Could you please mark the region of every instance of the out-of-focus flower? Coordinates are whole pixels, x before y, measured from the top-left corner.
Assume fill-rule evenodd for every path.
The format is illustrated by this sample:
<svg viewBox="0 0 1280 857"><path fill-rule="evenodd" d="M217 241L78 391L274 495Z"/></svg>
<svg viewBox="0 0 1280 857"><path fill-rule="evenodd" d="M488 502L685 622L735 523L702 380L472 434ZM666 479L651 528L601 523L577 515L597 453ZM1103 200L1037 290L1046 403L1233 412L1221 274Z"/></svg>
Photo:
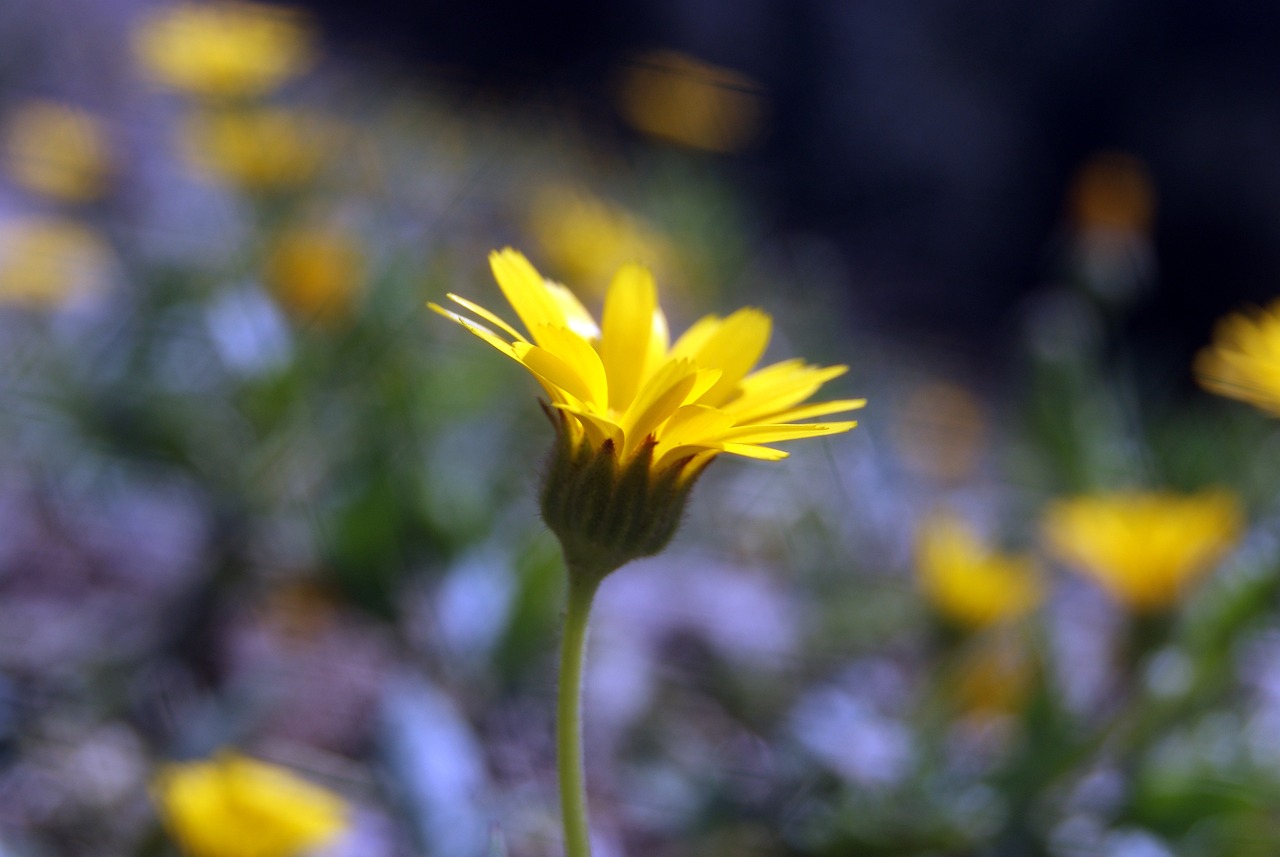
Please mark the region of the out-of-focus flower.
<svg viewBox="0 0 1280 857"><path fill-rule="evenodd" d="M1068 206L1073 228L1071 247L1074 268L1084 285L1100 297L1110 301L1129 301L1150 284L1155 265L1155 257L1150 238L1156 205L1155 188L1146 165L1136 157L1120 152L1103 152L1092 157L1076 174L1068 192Z"/></svg>
<svg viewBox="0 0 1280 857"><path fill-rule="evenodd" d="M670 242L662 235L623 209L587 193L560 186L545 187L535 195L528 217L529 228L553 267L567 278L592 291L602 291L612 275L624 264L637 261L660 275L671 270L674 253Z"/></svg>
<svg viewBox="0 0 1280 857"><path fill-rule="evenodd" d="M912 470L926 477L946 481L958 481L973 472L984 446L987 427L982 405L973 393L959 385L944 382L922 384L910 393L898 412L894 434L894 445L906 465Z"/></svg>
<svg viewBox="0 0 1280 857"><path fill-rule="evenodd" d="M294 857L330 842L348 826L349 807L340 796L304 780L285 769L232 752L223 752L209 760L165 765L154 781L154 793L166 825L185 853L193 857Z"/></svg>
<svg viewBox="0 0 1280 857"><path fill-rule="evenodd" d="M11 114L6 125L4 147L7 170L17 184L37 194L64 202L85 202L101 196L110 167L106 136L100 124L86 112L69 105L40 100L24 103Z"/></svg>
<svg viewBox="0 0 1280 857"><path fill-rule="evenodd" d="M293 315L304 321L331 324L349 316L361 284L364 271L364 257L359 245L348 232L329 226L301 226L287 231L274 243L266 264L265 279L269 288Z"/></svg>
<svg viewBox="0 0 1280 857"><path fill-rule="evenodd" d="M1213 393L1244 401L1274 416L1280 416L1280 300L1275 300L1268 307L1249 313L1232 314L1219 321L1215 329L1212 344L1199 352L1194 362L1194 372L1200 384Z"/></svg>
<svg viewBox="0 0 1280 857"><path fill-rule="evenodd" d="M268 93L309 66L314 57L314 32L307 18L296 9L248 2L188 3L162 7L141 23L135 35L134 48L147 75L160 84L200 97L248 97Z"/></svg>
<svg viewBox="0 0 1280 857"><path fill-rule="evenodd" d="M715 66L676 51L656 50L639 56L623 68L618 91L618 107L624 119L642 133L688 147L718 152L738 151L752 142L763 124L764 109L761 87L749 77L737 71Z"/></svg>
<svg viewBox="0 0 1280 857"><path fill-rule="evenodd" d="M1155 612L1173 607L1194 580L1208 571L1237 542L1243 525L1240 503L1233 495L1218 490L1191 495L1133 492L1080 497L1053 503L1045 515L1044 528L1050 549L1071 566L1097 581L1116 599L1137 612Z"/></svg>
<svg viewBox="0 0 1280 857"><path fill-rule="evenodd" d="M1144 234L1150 231L1155 211L1155 190L1149 171L1141 160L1122 152L1102 152L1092 157L1076 174L1071 185L1068 197L1071 216L1077 229L1082 231L1107 230Z"/></svg>
<svg viewBox="0 0 1280 857"><path fill-rule="evenodd" d="M932 605L945 616L962 625L978 629L1021 618L1036 608L1043 596L1043 588L1034 563L1029 557L1005 555L991 551L967 526L950 514L939 513L926 520L917 535L916 558L920 586Z"/></svg>
<svg viewBox="0 0 1280 857"><path fill-rule="evenodd" d="M306 182L314 176L334 144L335 128L318 117L290 110L271 108L196 113L189 117L183 129L184 149L191 163L197 170L247 191L268 191L289 188Z"/></svg>
<svg viewBox="0 0 1280 857"><path fill-rule="evenodd" d="M602 327L566 287L543 279L523 255L510 248L490 255L492 270L504 294L531 335L530 339L490 311L452 293L449 298L494 328L433 304L429 305L530 370L549 396L560 441L544 485L543 512L549 526L558 535L570 561L588 554L592 566L644 556L659 551L674 533L688 488L710 460L722 452L771 461L788 455L767 443L846 432L857 424L852 421L801 423L795 421L851 411L866 404L860 399L804 404L824 383L846 372L845 366L818 367L794 358L751 372L771 337L771 317L756 308L741 309L728 317L706 316L672 344L651 273L640 265L625 266L616 275L606 297Z"/></svg>
<svg viewBox="0 0 1280 857"><path fill-rule="evenodd" d="M969 714L995 714L1016 711L1021 708L1028 695L1034 674L1034 665L1025 640L1015 634L998 634L976 640L974 645L965 650L958 662L953 687L954 698L960 709Z"/></svg>
<svg viewBox="0 0 1280 857"><path fill-rule="evenodd" d="M37 307L52 307L96 292L103 286L112 258L110 249L100 237L85 226L70 220L50 218L32 218L0 224L0 302Z"/></svg>

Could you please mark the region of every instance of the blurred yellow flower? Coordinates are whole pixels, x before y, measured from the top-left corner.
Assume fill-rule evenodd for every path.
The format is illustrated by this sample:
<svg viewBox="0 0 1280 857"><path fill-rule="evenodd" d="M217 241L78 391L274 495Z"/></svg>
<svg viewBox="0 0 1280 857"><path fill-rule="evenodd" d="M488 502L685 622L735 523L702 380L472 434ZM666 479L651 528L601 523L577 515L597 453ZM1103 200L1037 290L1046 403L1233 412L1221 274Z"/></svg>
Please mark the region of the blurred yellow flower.
<svg viewBox="0 0 1280 857"><path fill-rule="evenodd" d="M997 714L1015 712L1024 706L1035 675L1034 661L1023 636L1007 633L1000 633L979 638L962 652L957 664L952 686L955 701L963 712L970 715Z"/></svg>
<svg viewBox="0 0 1280 857"><path fill-rule="evenodd" d="M38 99L21 105L8 118L5 131L4 151L7 170L17 184L37 194L64 202L85 202L101 196L110 167L106 136L100 124L87 113L69 105Z"/></svg>
<svg viewBox="0 0 1280 857"><path fill-rule="evenodd" d="M301 226L285 232L272 246L265 268L265 278L267 285L289 311L304 321L328 324L349 317L364 274L364 260L360 245L345 231L331 226Z"/></svg>
<svg viewBox="0 0 1280 857"><path fill-rule="evenodd" d="M656 50L640 56L623 67L618 92L618 107L624 119L642 133L687 147L718 152L738 151L754 140L762 126L764 114L760 85L742 73L716 66L674 51Z"/></svg>
<svg viewBox="0 0 1280 857"><path fill-rule="evenodd" d="M247 2L188 2L160 8L142 22L135 34L134 48L145 71L158 83L199 97L248 97L268 93L309 66L314 56L314 30L306 17L297 9Z"/></svg>
<svg viewBox="0 0 1280 857"><path fill-rule="evenodd" d="M188 857L294 857L330 842L348 826L348 806L338 795L304 780L285 769L232 752L223 752L209 760L165 765L154 781L155 798L167 826Z"/></svg>
<svg viewBox="0 0 1280 857"><path fill-rule="evenodd" d="M993 552L966 526L951 514L939 513L926 520L917 534L916 555L919 583L926 597L939 612L959 624L978 629L1021 618L1034 610L1043 598L1043 589L1035 564L1029 557L1006 555Z"/></svg>
<svg viewBox="0 0 1280 857"><path fill-rule="evenodd" d="M988 428L983 404L974 393L960 385L947 382L923 383L911 391L898 409L892 434L894 446L906 466L914 472L928 478L951 482L962 480L976 468L985 445Z"/></svg>
<svg viewBox="0 0 1280 857"><path fill-rule="evenodd" d="M856 422L795 422L862 408L866 400L854 399L803 405L824 383L846 372L846 366L818 367L793 358L753 371L772 334L770 316L750 307L726 317L705 316L672 344L651 273L636 264L619 269L606 296L601 326L565 286L545 280L521 254L508 248L489 257L495 278L531 337L527 337L489 310L451 293L448 297L485 324L430 303L431 308L455 321L532 372L550 399L560 442L544 483L543 512L548 524L560 538L572 566L576 560L610 571L626 560L660 551L674 532L687 489L709 461L722 452L771 461L788 455L768 443L847 432ZM608 532L586 532L596 525Z"/></svg>
<svg viewBox="0 0 1280 857"><path fill-rule="evenodd" d="M528 227L555 270L592 292L602 291L614 273L625 263L638 262L661 275L671 270L674 251L667 239L622 208L589 194L560 186L549 186L536 192L529 212Z"/></svg>
<svg viewBox="0 0 1280 857"><path fill-rule="evenodd" d="M1219 321L1215 329L1212 344L1199 352L1194 363L1194 372L1200 384L1211 392L1246 402L1274 416L1280 416L1280 300L1275 300L1266 308L1247 313L1232 314Z"/></svg>
<svg viewBox="0 0 1280 857"><path fill-rule="evenodd" d="M1237 542L1244 522L1239 502L1233 495L1218 490L1185 496L1165 493L1121 493L1073 498L1052 504L1045 515L1044 530L1050 549L1070 566L1096 580L1117 600L1138 612L1153 612L1173 607L1194 580L1209 571Z"/></svg>
<svg viewBox="0 0 1280 857"><path fill-rule="evenodd" d="M1070 213L1078 230L1108 230L1143 233L1148 232L1154 219L1156 204L1155 188L1149 170L1141 160L1122 152L1102 152L1093 156L1074 176L1068 195Z"/></svg>
<svg viewBox="0 0 1280 857"><path fill-rule="evenodd" d="M317 117L295 111L275 108L254 108L244 110L201 112L189 116L183 130L184 149L191 164L201 172L247 191L270 191L293 187L306 182L314 176L334 144L335 128Z"/></svg>
<svg viewBox="0 0 1280 857"><path fill-rule="evenodd" d="M0 224L0 302L35 307L52 307L93 293L102 287L112 259L111 250L98 235L81 224L69 220L50 218L29 218Z"/></svg>

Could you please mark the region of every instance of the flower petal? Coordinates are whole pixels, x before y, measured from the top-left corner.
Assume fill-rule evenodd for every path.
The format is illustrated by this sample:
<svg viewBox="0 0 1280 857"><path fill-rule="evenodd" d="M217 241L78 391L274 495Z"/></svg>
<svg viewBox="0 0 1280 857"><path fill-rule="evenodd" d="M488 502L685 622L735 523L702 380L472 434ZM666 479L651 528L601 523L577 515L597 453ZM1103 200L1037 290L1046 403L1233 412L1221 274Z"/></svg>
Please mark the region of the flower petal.
<svg viewBox="0 0 1280 857"><path fill-rule="evenodd" d="M625 454L629 454L653 431L680 408L697 382L700 372L692 360L676 360L668 363L654 374L640 391L622 418L622 424L626 438Z"/></svg>
<svg viewBox="0 0 1280 857"><path fill-rule="evenodd" d="M856 420L819 424L784 424L739 426L723 432L722 438L727 441L755 443L764 443L834 434L850 430L857 425Z"/></svg>
<svg viewBox="0 0 1280 857"><path fill-rule="evenodd" d="M531 371L578 402L593 402L593 393L589 385L577 368L546 349L526 343L516 343L513 347L517 359ZM563 397L556 400L563 401Z"/></svg>
<svg viewBox="0 0 1280 857"><path fill-rule="evenodd" d="M573 368L585 384L589 393L589 398L578 397L584 402L601 409L607 408L609 380L600 357L593 346L569 328L541 325L532 331L543 347Z"/></svg>
<svg viewBox="0 0 1280 857"><path fill-rule="evenodd" d="M607 440L613 440L616 449L622 446L624 436L621 427L615 422L607 418L589 411L584 408L572 405L555 405L560 409L574 416L583 427L594 447L598 448Z"/></svg>
<svg viewBox="0 0 1280 857"><path fill-rule="evenodd" d="M491 253L489 259L494 276L507 299L521 320L537 341L536 328L542 325L557 327L568 327L569 322L561 303L547 287L546 282L527 259L521 253L509 248Z"/></svg>
<svg viewBox="0 0 1280 857"><path fill-rule="evenodd" d="M722 446L724 452L755 459L770 461L775 461L783 459L789 456L788 452L764 446L736 443L726 443Z"/></svg>
<svg viewBox="0 0 1280 857"><path fill-rule="evenodd" d="M570 290L562 284L547 279L544 284L549 292L559 305L565 317L567 326L577 334L588 340L595 340L600 338L601 332L599 327L590 313Z"/></svg>
<svg viewBox="0 0 1280 857"><path fill-rule="evenodd" d="M659 445L672 447L690 444L700 444L709 447L719 442L725 432L733 427L733 417L718 409L707 406L694 404L680 407L662 427L659 433Z"/></svg>
<svg viewBox="0 0 1280 857"><path fill-rule="evenodd" d="M520 360L514 352L511 344L503 340L487 327L439 305L433 302L429 302L427 307L457 323L495 348L513 359Z"/></svg>
<svg viewBox="0 0 1280 857"><path fill-rule="evenodd" d="M526 337L509 324L494 313L479 305L453 293L448 293L447 297L510 335L514 341L526 341ZM435 308L434 304L427 304Z"/></svg>
<svg viewBox="0 0 1280 857"><path fill-rule="evenodd" d="M725 409L738 415L740 422L759 421L808 399L825 383L847 372L847 366L832 366L826 367L807 365L800 361L784 361L753 373L744 378L739 386L740 395L724 404ZM781 420L770 419L775 423Z"/></svg>
<svg viewBox="0 0 1280 857"><path fill-rule="evenodd" d="M646 374L653 332L654 311L657 305L656 290L652 274L640 265L623 265L614 278L607 294L603 316L603 330L600 343L600 355L609 377L609 407L619 413L626 412L632 403Z"/></svg>
<svg viewBox="0 0 1280 857"><path fill-rule="evenodd" d="M771 335L771 318L761 310L744 307L723 320L700 345L692 356L701 367L721 369L722 375L718 382L699 400L704 404L716 406L728 401L744 377L764 353Z"/></svg>

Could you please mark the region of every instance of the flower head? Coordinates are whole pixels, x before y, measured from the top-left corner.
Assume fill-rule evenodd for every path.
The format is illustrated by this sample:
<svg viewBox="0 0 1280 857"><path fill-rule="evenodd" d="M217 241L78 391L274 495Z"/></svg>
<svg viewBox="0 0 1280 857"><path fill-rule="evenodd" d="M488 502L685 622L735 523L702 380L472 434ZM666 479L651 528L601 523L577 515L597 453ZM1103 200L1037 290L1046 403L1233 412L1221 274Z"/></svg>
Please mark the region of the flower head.
<svg viewBox="0 0 1280 857"><path fill-rule="evenodd" d="M600 325L565 286L545 280L521 254L508 248L489 257L496 280L529 334L525 334L485 308L452 294L448 297L482 322L433 304L429 305L527 368L545 390L562 438L544 489L543 512L569 553L591 554L593 566L647 555L661 549L674 530L688 488L710 460L722 452L769 461L788 455L769 443L848 431L855 421L797 422L861 408L866 400L854 399L804 404L825 382L845 373L846 366L818 367L794 358L752 371L770 341L771 317L756 308L741 309L727 317L705 316L672 343L650 271L635 264L622 267L611 282Z"/></svg>
<svg viewBox="0 0 1280 857"><path fill-rule="evenodd" d="M1274 416L1280 416L1280 300L1276 300L1264 310L1230 315L1218 322L1214 332L1213 343L1200 351L1195 360L1194 371L1200 384L1211 392L1244 401Z"/></svg>
<svg viewBox="0 0 1280 857"><path fill-rule="evenodd" d="M144 21L136 34L135 49L144 68L158 83L201 97L247 97L268 93L309 65L313 57L313 31L303 15L296 10L264 4L220 1L207 3L182 3L160 10Z"/></svg>
<svg viewBox="0 0 1280 857"><path fill-rule="evenodd" d="M962 713L970 718L1015 713L1024 706L1030 694L1036 671L1035 661L1024 634L1005 629L988 636L978 637L960 652L952 688L955 700Z"/></svg>
<svg viewBox="0 0 1280 857"><path fill-rule="evenodd" d="M77 299L91 296L104 286L112 261L110 248L102 238L82 224L68 219L39 217L0 223L0 302L36 308L52 308Z"/></svg>
<svg viewBox="0 0 1280 857"><path fill-rule="evenodd" d="M305 183L319 170L333 144L334 131L331 125L317 116L279 108L254 108L241 110L198 112L187 118L182 130L185 153L190 163L202 173L247 191L275 191Z"/></svg>
<svg viewBox="0 0 1280 857"><path fill-rule="evenodd" d="M1119 601L1138 612L1153 612L1171 608L1195 579L1209 570L1238 541L1243 519L1237 499L1226 492L1213 491L1188 496L1160 493L1124 493L1073 498L1053 504L1045 515L1044 530L1051 549L1067 563L1095 580Z"/></svg>
<svg viewBox="0 0 1280 857"><path fill-rule="evenodd" d="M104 189L110 165L106 135L102 125L87 113L69 105L37 99L20 106L7 121L5 137L5 153L8 170L17 183L37 194L65 202L85 202L98 197Z"/></svg>
<svg viewBox="0 0 1280 857"><path fill-rule="evenodd" d="M757 137L764 123L765 106L761 86L747 75L731 69L715 66L688 55L668 50L656 50L640 55L622 68L617 95L619 112L626 121L640 132L661 140L696 149L717 152L732 152L742 150Z"/></svg>
<svg viewBox="0 0 1280 857"><path fill-rule="evenodd" d="M209 760L167 765L154 780L154 795L169 829L189 857L293 857L329 842L347 826L348 806L339 796L295 776L287 770L232 752L224 752Z"/></svg>
<svg viewBox="0 0 1280 857"><path fill-rule="evenodd" d="M1043 589L1034 564L1030 558L996 553L987 548L969 528L951 515L939 514L927 520L917 535L916 555L920 585L929 601L944 615L962 625L978 629L1021 618L1036 608L1043 596Z"/></svg>
<svg viewBox="0 0 1280 857"><path fill-rule="evenodd" d="M352 314L364 272L364 258L361 248L349 232L332 225L309 225L290 228L273 243L264 273L265 280L281 303L302 321L324 325L337 323Z"/></svg>

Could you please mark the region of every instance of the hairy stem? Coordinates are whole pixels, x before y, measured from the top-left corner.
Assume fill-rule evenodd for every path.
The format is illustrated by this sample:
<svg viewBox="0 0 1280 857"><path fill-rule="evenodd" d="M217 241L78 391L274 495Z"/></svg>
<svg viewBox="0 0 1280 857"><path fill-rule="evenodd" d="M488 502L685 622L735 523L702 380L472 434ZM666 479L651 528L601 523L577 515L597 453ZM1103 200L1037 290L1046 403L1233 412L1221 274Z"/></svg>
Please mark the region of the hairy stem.
<svg viewBox="0 0 1280 857"><path fill-rule="evenodd" d="M579 574L571 570L569 576L568 596L564 624L560 668L557 714L557 759L566 857L590 857L581 729L581 695L586 641L590 610L599 579L593 575Z"/></svg>

